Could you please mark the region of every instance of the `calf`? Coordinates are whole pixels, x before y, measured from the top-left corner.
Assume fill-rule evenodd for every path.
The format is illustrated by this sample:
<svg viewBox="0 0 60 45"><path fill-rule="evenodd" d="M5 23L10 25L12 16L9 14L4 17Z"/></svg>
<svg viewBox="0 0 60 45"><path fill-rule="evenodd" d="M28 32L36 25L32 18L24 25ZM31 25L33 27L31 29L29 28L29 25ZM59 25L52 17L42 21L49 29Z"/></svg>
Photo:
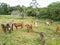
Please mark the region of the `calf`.
<svg viewBox="0 0 60 45"><path fill-rule="evenodd" d="M60 31L60 25L56 27L56 32Z"/></svg>
<svg viewBox="0 0 60 45"><path fill-rule="evenodd" d="M33 29L32 28L32 24L26 24L27 30L29 33L29 30Z"/></svg>
<svg viewBox="0 0 60 45"><path fill-rule="evenodd" d="M23 28L23 22L18 22L20 23L13 23L13 25L17 28L15 29L19 29L16 27L20 27Z"/></svg>

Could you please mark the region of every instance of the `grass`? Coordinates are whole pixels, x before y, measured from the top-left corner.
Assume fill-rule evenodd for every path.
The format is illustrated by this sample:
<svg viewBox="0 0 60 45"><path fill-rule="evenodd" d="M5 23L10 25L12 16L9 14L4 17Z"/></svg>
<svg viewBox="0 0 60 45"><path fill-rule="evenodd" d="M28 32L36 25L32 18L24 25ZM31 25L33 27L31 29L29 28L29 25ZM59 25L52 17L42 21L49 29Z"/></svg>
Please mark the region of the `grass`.
<svg viewBox="0 0 60 45"><path fill-rule="evenodd" d="M35 28L33 23L31 21L33 20L34 22L35 18L33 17L25 17L24 21L25 23L29 23L33 24L33 31L31 31L28 33L26 29L26 27L25 27L22 29L18 28L18 29L17 31L14 27L14 31L10 34L9 33L5 34L2 32L1 25L0 28L0 45L41 45L41 41L39 33L42 32L44 32L45 39L46 41L46 45L60 45L60 33L59 31L56 35L55 31L56 33L56 26L60 24L60 22L56 21L58 22L54 22L51 26L44 25L44 23L39 23L38 28ZM8 15L3 15L5 16L1 15L0 16L0 24L4 23L8 23L12 18L12 16ZM21 17L20 17L16 16L18 17L13 17L15 23L16 22L20 22L21 21ZM42 22L45 20L43 19L38 20L41 22Z"/></svg>

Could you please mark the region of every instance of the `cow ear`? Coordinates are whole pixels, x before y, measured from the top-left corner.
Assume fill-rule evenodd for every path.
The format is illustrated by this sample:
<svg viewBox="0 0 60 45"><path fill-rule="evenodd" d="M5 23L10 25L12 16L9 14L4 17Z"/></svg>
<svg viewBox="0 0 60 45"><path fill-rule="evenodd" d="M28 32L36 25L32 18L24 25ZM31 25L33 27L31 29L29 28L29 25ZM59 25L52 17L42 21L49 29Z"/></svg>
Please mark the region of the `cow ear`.
<svg viewBox="0 0 60 45"><path fill-rule="evenodd" d="M1 24L2 28L4 28L4 24Z"/></svg>
<svg viewBox="0 0 60 45"><path fill-rule="evenodd" d="M2 27L4 24L1 24Z"/></svg>

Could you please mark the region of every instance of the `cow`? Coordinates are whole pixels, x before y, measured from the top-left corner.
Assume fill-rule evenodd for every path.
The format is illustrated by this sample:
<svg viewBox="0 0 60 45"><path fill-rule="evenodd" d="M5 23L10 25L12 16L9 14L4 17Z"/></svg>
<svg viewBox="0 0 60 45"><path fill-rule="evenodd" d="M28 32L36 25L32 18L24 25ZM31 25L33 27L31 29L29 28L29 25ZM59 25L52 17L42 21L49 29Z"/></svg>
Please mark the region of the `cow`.
<svg viewBox="0 0 60 45"><path fill-rule="evenodd" d="M11 26L7 23L8 24L1 24L2 28L5 34L7 32L7 30L10 34L12 30L13 32L13 23Z"/></svg>
<svg viewBox="0 0 60 45"><path fill-rule="evenodd" d="M34 23L35 28L39 27L38 26L38 22L36 20Z"/></svg>
<svg viewBox="0 0 60 45"><path fill-rule="evenodd" d="M47 21L43 23L45 23L45 24L49 26L51 24Z"/></svg>
<svg viewBox="0 0 60 45"><path fill-rule="evenodd" d="M32 29L32 24L27 24L25 25L27 28L28 33L30 29L31 31Z"/></svg>
<svg viewBox="0 0 60 45"><path fill-rule="evenodd" d="M52 25L53 21L54 20L52 20L44 22L45 24L49 26Z"/></svg>
<svg viewBox="0 0 60 45"><path fill-rule="evenodd" d="M56 32L60 31L60 26L59 24L56 28Z"/></svg>
<svg viewBox="0 0 60 45"><path fill-rule="evenodd" d="M13 24L16 28L17 30L18 28L19 27L23 28L23 22L19 22L17 23L13 23Z"/></svg>

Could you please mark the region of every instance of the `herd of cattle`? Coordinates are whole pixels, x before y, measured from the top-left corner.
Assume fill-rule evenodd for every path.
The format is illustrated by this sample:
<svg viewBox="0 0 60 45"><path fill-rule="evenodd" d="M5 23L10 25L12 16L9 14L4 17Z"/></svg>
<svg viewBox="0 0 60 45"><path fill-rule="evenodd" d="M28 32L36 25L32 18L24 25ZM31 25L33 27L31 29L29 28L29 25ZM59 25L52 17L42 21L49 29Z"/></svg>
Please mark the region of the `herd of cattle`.
<svg viewBox="0 0 60 45"><path fill-rule="evenodd" d="M20 21L22 22L13 23L1 24L2 29L4 32L4 33L8 32L11 33L12 32L14 28L13 28L14 26L17 30L18 28L19 27L24 28L22 27L26 26L28 33L31 29L32 30L33 27L32 24L28 23L30 24L24 24L24 21ZM49 26L55 21L52 20L51 21L47 21L43 23ZM40 21L34 21L35 28L36 27L38 27L38 22ZM56 29L56 31L60 31L60 26L57 26Z"/></svg>
<svg viewBox="0 0 60 45"><path fill-rule="evenodd" d="M13 28L14 26L17 30L19 26L20 28L21 26L21 30L23 28L24 24L24 22L22 20L21 22L15 23L13 23L1 24L2 30L5 32L3 33L9 32L10 34L13 30ZM31 28L32 30L32 24L25 24L25 25L27 28L28 33Z"/></svg>

